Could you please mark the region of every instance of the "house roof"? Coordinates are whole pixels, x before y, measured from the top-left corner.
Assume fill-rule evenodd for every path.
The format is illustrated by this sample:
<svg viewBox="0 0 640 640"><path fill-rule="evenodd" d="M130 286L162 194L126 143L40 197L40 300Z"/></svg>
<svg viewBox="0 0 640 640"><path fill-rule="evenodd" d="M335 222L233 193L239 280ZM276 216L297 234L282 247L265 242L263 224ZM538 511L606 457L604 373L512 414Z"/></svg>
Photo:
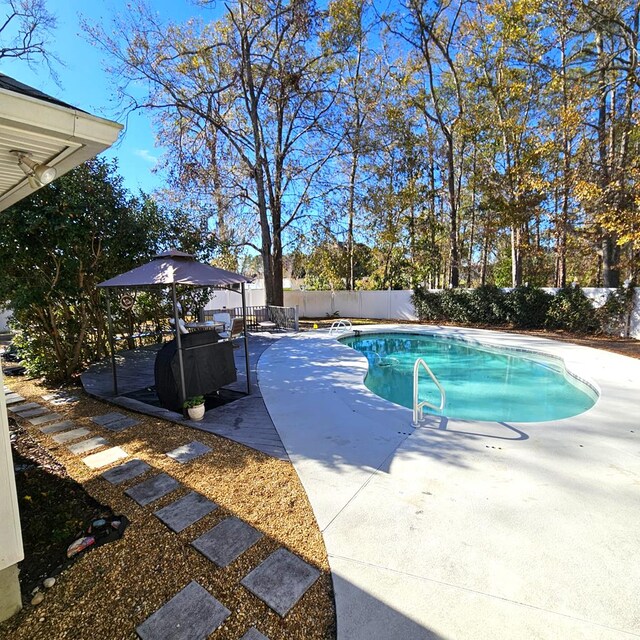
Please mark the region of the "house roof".
<svg viewBox="0 0 640 640"><path fill-rule="evenodd" d="M0 74L0 212L35 191L29 184L27 177L19 167L15 156L11 150L27 151L35 162L55 167L58 177L109 147L115 142L122 128L118 123L97 117L20 82L4 74Z"/></svg>

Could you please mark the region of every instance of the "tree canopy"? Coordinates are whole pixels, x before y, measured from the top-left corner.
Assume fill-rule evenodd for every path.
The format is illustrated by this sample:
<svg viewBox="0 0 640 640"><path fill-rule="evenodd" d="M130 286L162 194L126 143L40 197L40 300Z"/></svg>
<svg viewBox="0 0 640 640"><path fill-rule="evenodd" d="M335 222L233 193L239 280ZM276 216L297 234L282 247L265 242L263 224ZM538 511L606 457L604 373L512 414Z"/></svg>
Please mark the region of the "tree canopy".
<svg viewBox="0 0 640 640"><path fill-rule="evenodd" d="M157 251L169 223L154 203L144 198L132 198L123 188L115 164L100 160L93 160L78 167L10 208L0 216L0 262L3 266L3 276L0 280L0 302L11 305L14 326L20 333L21 344L33 372L55 379L69 379L87 363L99 359L106 354L105 303L96 284L149 260Z"/></svg>
<svg viewBox="0 0 640 640"><path fill-rule="evenodd" d="M130 107L154 110L159 136L168 149L164 162L172 178L171 189L209 217L217 240L230 256L247 246L260 253L269 303L282 304L283 258L296 252L309 258L334 255L333 275L316 280L349 288L379 286L444 286L531 283L562 286L575 279L586 285L617 286L623 277L637 277L640 260L638 93L638 43L640 4L630 1L421 0L388 5L369 0L332 0L321 10L309 0L232 0L222 9L207 1L212 19L168 25L140 3L130 15L119 18L115 32L94 24L88 31L109 53L116 80ZM363 264L362 246L371 253Z"/></svg>

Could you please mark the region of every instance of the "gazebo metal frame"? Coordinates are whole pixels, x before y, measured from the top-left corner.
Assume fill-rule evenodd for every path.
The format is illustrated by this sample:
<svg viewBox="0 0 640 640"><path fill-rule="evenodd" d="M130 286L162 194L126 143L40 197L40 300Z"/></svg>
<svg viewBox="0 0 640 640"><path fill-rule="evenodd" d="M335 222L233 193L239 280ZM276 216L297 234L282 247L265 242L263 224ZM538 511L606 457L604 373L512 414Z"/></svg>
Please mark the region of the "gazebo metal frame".
<svg viewBox="0 0 640 640"><path fill-rule="evenodd" d="M158 255L150 262L96 285L105 290L108 321L109 341L111 354L114 389L114 395L118 396L115 348L111 307L111 288L136 289L171 288L180 377L179 386L181 405L186 399L183 353L181 334L179 328L179 317L176 285L180 285L201 288L209 287L241 294L247 391L247 395L251 395L249 355L246 316L246 299L245 284L252 281L245 276L198 262L193 255L175 250L169 250Z"/></svg>

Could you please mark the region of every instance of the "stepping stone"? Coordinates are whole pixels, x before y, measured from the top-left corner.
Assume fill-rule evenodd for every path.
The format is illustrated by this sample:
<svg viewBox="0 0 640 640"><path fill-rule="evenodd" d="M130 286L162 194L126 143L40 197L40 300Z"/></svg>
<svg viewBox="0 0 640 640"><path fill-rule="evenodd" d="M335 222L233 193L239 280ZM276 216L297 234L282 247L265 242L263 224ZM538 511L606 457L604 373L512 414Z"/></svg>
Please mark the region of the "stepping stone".
<svg viewBox="0 0 640 640"><path fill-rule="evenodd" d="M221 567L226 567L261 538L262 534L243 521L235 517L229 517L192 542L193 546L210 560Z"/></svg>
<svg viewBox="0 0 640 640"><path fill-rule="evenodd" d="M107 424L103 425L103 427L112 431L116 432L121 431L129 427L139 424L139 421L133 418L123 416L123 418L119 420L111 422Z"/></svg>
<svg viewBox="0 0 640 640"><path fill-rule="evenodd" d="M17 406L19 407L13 407L8 410L14 413L20 414L24 411L28 411L38 407L43 408L40 404L32 402Z"/></svg>
<svg viewBox="0 0 640 640"><path fill-rule="evenodd" d="M175 532L179 532L213 511L219 506L196 492L191 492L182 498L155 512L154 515Z"/></svg>
<svg viewBox="0 0 640 640"><path fill-rule="evenodd" d="M211 451L211 448L198 441L195 441L181 446L165 454L179 463L186 463Z"/></svg>
<svg viewBox="0 0 640 640"><path fill-rule="evenodd" d="M37 426L49 422L53 421L58 420L63 417L61 414L53 413L47 413L49 414L42 415L34 418L30 418L29 421L31 424Z"/></svg>
<svg viewBox="0 0 640 640"><path fill-rule="evenodd" d="M111 469L103 473L102 477L112 484L117 485L141 475L152 467L145 462L138 459L132 459L132 460Z"/></svg>
<svg viewBox="0 0 640 640"><path fill-rule="evenodd" d="M93 469L97 469L108 465L123 458L128 457L128 454L121 448L116 446L90 455L81 460L89 467Z"/></svg>
<svg viewBox="0 0 640 640"><path fill-rule="evenodd" d="M92 421L112 431L119 431L139 423L139 421L124 415L118 412L111 412L109 413L91 418Z"/></svg>
<svg viewBox="0 0 640 640"><path fill-rule="evenodd" d="M67 447L73 454L78 455L89 452L99 447L108 445L108 441L101 437L95 437L90 439L86 440L70 445Z"/></svg>
<svg viewBox="0 0 640 640"><path fill-rule="evenodd" d="M42 433L50 434L66 430L76 426L76 423L71 420L66 420L61 422L46 426L39 428Z"/></svg>
<svg viewBox="0 0 640 640"><path fill-rule="evenodd" d="M153 477L126 490L125 494L135 500L139 505L144 506L158 499L180 487L180 483L166 473L162 473Z"/></svg>
<svg viewBox="0 0 640 640"><path fill-rule="evenodd" d="M27 410L23 410L16 413L22 418L30 418L45 414L51 412L47 407L39 406L38 408L34 408Z"/></svg>
<svg viewBox="0 0 640 640"><path fill-rule="evenodd" d="M50 402L55 405L69 404L77 401L78 397L69 394L65 392L61 392L57 393L43 395L42 398L46 401Z"/></svg>
<svg viewBox="0 0 640 640"><path fill-rule="evenodd" d="M230 615L230 611L225 607L197 582L193 581L152 615L135 630L142 640L204 640L220 627L226 618Z"/></svg>
<svg viewBox="0 0 640 640"><path fill-rule="evenodd" d="M79 398L76 396L70 396L66 397L63 397L52 400L51 399L51 404L56 405L54 406L72 404L78 402Z"/></svg>
<svg viewBox="0 0 640 640"><path fill-rule="evenodd" d="M281 548L274 552L262 563L241 580L241 584L263 601L283 618L288 612L319 577L320 572L297 556L285 549Z"/></svg>
<svg viewBox="0 0 640 640"><path fill-rule="evenodd" d="M80 438L89 434L90 430L86 428L78 428L73 430L64 432L51 437L56 442L60 444L64 444L73 440Z"/></svg>
<svg viewBox="0 0 640 640"><path fill-rule="evenodd" d="M13 395L7 395L5 398L5 402L7 406L15 404L22 402L24 402L25 398L21 396L16 394L11 394Z"/></svg>
<svg viewBox="0 0 640 640"><path fill-rule="evenodd" d="M90 418L93 422L99 425L103 426L108 423L119 420L122 418L127 417L122 414L118 412L111 412L106 414Z"/></svg>
<svg viewBox="0 0 640 640"><path fill-rule="evenodd" d="M252 627L244 634L240 640L270 640L266 636L261 633L254 627Z"/></svg>

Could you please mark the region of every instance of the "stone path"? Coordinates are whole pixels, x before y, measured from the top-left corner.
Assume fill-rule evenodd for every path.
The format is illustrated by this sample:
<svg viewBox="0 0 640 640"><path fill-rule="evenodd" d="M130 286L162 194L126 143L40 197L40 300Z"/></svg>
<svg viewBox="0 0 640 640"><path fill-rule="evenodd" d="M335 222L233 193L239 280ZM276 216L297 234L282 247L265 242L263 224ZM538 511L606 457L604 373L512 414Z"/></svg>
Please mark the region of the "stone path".
<svg viewBox="0 0 640 640"><path fill-rule="evenodd" d="M100 469L128 457L128 453L120 447L109 447L109 440L100 436L93 436L83 440L79 439L92 435L91 430L85 427L81 427L72 420L59 420L64 416L52 412L45 406L33 402L20 404L14 404L7 409L20 418L26 419L34 426L45 425L40 427L41 432L48 435L58 444L65 444L71 453L78 455L82 455L98 449L103 449L82 458L83 463L93 469ZM139 423L139 421L117 412L111 412L103 415L92 417L91 421L111 431L119 431ZM77 397L70 395L65 392L45 395L43 399L55 405L69 404L77 401ZM21 397L5 388L5 397Z"/></svg>
<svg viewBox="0 0 640 640"><path fill-rule="evenodd" d="M199 494L195 492L190 492L182 498L155 512L154 515L175 532L179 532L202 518L217 509L218 505Z"/></svg>
<svg viewBox="0 0 640 640"><path fill-rule="evenodd" d="M139 421L124 415L118 412L111 412L109 413L91 418L92 421L112 431L117 432L139 423Z"/></svg>
<svg viewBox="0 0 640 640"><path fill-rule="evenodd" d="M230 517L221 522L192 542L192 546L202 553L206 557L220 567L226 567L263 537L262 534L246 523L235 517Z"/></svg>
<svg viewBox="0 0 640 640"><path fill-rule="evenodd" d="M218 629L231 612L218 601L197 582L192 581L182 590L136 629L138 634L142 640L187 640L206 639L212 633Z"/></svg>
<svg viewBox="0 0 640 640"><path fill-rule="evenodd" d="M192 581L141 624L136 630L141 640L205 640L222 625L231 612L196 581ZM283 618L319 577L319 571L286 549L280 548L244 577L240 583ZM16 416L28 420L57 443L66 445L71 454L82 455L101 448L81 459L88 467L97 469L108 466L127 457L126 451L117 446L109 447L109 441L71 420L60 420L62 416L37 403L28 403L5 387L5 397L18 399L9 408ZM263 534L239 518L229 516L191 542L192 546L210 560L215 567L227 567L263 538ZM153 468L145 462L134 458L104 471L100 476L113 485L126 485L124 493L144 508L183 487L178 481L165 472L146 477ZM218 509L218 505L197 492L192 491L154 511L153 515L174 532L180 533ZM199 441L192 441L164 454L181 464L186 464L212 450ZM134 425L139 421L116 412L90 418L92 422L108 430L119 431ZM239 640L270 640L255 627L251 627ZM42 398L51 403L66 404L76 400L72 397L51 394Z"/></svg>
<svg viewBox="0 0 640 640"><path fill-rule="evenodd" d="M141 639L167 639L196 640L209 637L224 621L231 612L196 582L191 582L136 629ZM283 618L319 577L319 571L286 549L280 548L241 580L242 584ZM264 535L240 519L232 516L224 519L190 544L218 567L227 567L260 540ZM177 534L218 509L218 505L196 492L192 491L155 511L152 514ZM123 492L143 507L149 506L183 486L167 473L161 472L141 480L126 488ZM153 468L145 462L134 459L102 473L103 478L112 484L119 485L146 475ZM185 464L210 450L199 442L192 442L166 454ZM269 640L253 626L243 636L243 640ZM178 459L186 452L188 459Z"/></svg>

